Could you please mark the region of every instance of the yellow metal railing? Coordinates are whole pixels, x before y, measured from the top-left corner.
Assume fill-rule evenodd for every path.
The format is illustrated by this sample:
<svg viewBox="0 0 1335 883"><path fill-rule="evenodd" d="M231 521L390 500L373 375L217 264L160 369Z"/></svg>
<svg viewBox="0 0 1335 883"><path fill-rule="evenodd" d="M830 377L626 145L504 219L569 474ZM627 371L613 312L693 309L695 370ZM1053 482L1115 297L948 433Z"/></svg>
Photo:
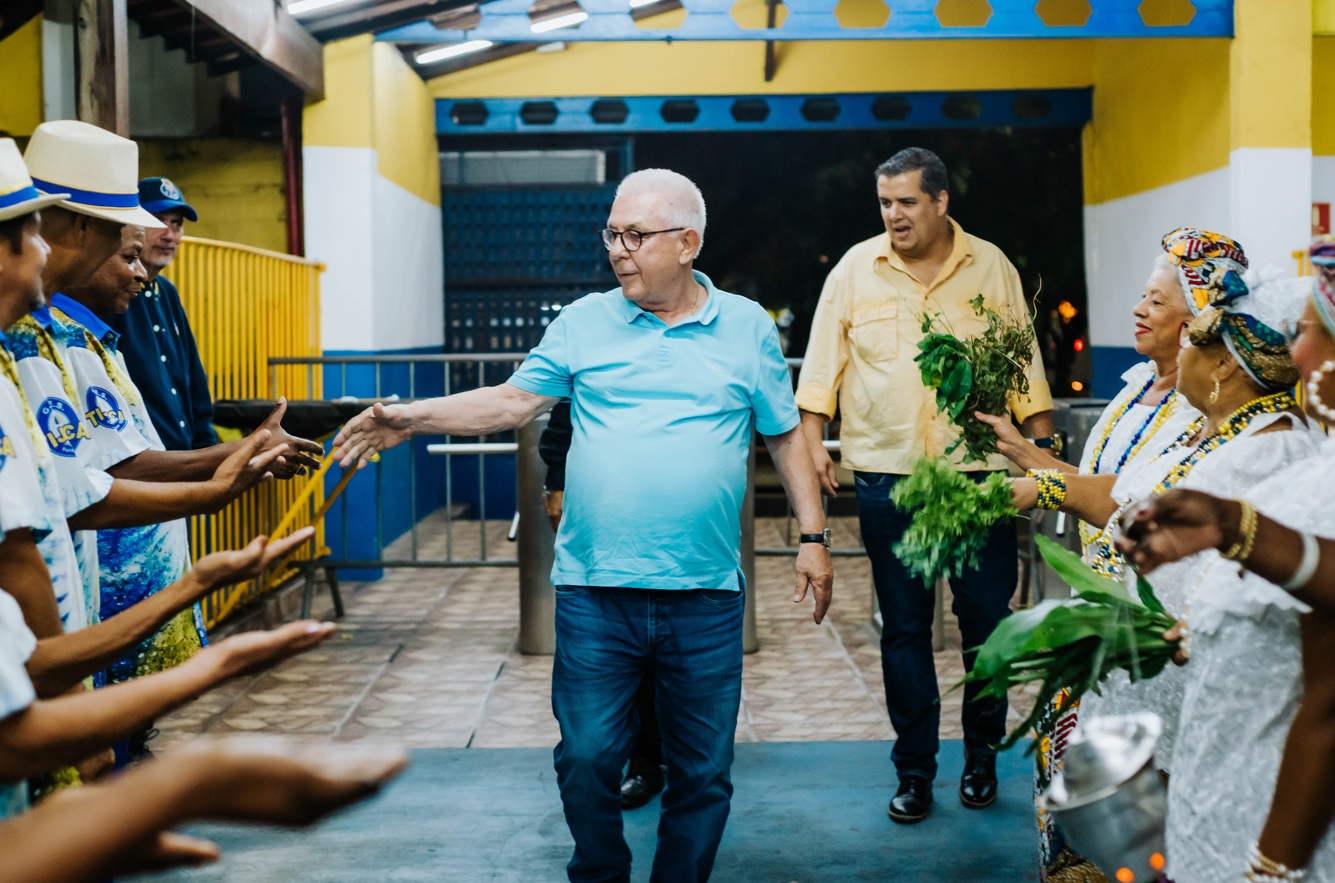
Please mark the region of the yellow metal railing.
<svg viewBox="0 0 1335 883"><path fill-rule="evenodd" d="M186 237L168 274L179 290L192 326L214 399L270 398L274 381L280 389L305 389L307 378L302 366L280 366L272 374L268 362L271 357L321 356L319 300L321 263L237 244ZM264 484L215 515L192 518L190 526L192 549L196 557L215 550L241 548L255 536L272 532L295 505L297 510L286 521L285 533L316 521L316 538L291 557L301 559L327 553L322 520L314 519L324 500L323 474L304 480L315 484L313 489L301 479ZM288 564L246 583L220 590L207 598L203 606L207 624L212 627L238 606L260 596L294 574ZM322 396L320 375L313 377L312 397Z"/></svg>
<svg viewBox="0 0 1335 883"><path fill-rule="evenodd" d="M1296 264L1296 275L1301 277L1306 276L1310 276L1314 274L1308 251L1305 249L1293 251L1292 256Z"/></svg>

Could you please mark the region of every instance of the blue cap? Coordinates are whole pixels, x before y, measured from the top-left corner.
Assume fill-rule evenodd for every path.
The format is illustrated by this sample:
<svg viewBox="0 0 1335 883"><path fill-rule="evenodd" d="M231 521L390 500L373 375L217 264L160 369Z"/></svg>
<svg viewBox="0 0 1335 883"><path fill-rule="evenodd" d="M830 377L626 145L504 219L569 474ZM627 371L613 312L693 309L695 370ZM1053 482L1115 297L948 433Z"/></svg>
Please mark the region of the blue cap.
<svg viewBox="0 0 1335 883"><path fill-rule="evenodd" d="M185 201L180 191L172 181L164 177L143 178L139 183L139 204L147 211L156 215L176 209L181 209L185 218L196 223L198 219L197 211Z"/></svg>

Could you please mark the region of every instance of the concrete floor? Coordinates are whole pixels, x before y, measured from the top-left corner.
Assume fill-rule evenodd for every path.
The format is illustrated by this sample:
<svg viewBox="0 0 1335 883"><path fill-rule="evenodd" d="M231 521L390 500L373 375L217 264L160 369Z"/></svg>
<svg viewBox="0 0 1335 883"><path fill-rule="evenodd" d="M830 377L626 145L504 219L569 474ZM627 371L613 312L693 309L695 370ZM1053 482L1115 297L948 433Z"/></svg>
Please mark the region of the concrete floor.
<svg viewBox="0 0 1335 883"><path fill-rule="evenodd" d="M198 733L256 732L314 741L390 742L414 748L552 747L559 738L549 702L551 658L518 653L518 579L514 568L389 570L381 581L343 585L347 611L334 638L317 650L254 677L233 681L160 722L156 750ZM761 650L746 657L737 736L738 743L885 740L894 738L885 710L877 633L871 624L870 567L863 558L837 558L834 604L824 624L817 626L810 619L811 604L791 604L791 559L762 557L757 563L757 624ZM946 648L935 655L943 692L962 678L958 631L946 605ZM942 695L942 739L960 739L961 691ZM784 546L784 519L763 519L757 523L757 546ZM489 556L512 557L514 547L503 540L509 523L487 524ZM836 547L859 547L856 519L840 518L832 522ZM477 532L460 525L453 538L454 555L462 557L476 554ZM422 556L443 555L443 536L427 523ZM1031 699L1017 692L1012 701L1012 722ZM326 596L318 597L315 615L333 615Z"/></svg>

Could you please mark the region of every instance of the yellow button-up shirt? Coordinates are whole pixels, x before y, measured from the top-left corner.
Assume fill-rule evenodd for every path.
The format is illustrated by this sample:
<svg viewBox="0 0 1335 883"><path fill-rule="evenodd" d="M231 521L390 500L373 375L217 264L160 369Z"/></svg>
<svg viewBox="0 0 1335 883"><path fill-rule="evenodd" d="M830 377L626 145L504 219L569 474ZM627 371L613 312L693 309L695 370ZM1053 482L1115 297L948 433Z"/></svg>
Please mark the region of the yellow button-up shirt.
<svg viewBox="0 0 1335 883"><path fill-rule="evenodd" d="M981 333L987 327L969 303L981 293L988 308L1021 321L1029 321L1029 310L1016 269L995 245L968 234L951 218L954 235L953 249L934 282L926 287L909 272L884 233L853 246L830 272L818 303L796 395L798 408L832 418L837 404L841 412L842 464L856 471L907 474L920 456L942 456L959 432L936 407L934 390L925 388L916 362L924 315L940 315L939 326L962 338ZM1029 396L1012 398L1010 408L1019 421L1053 407L1041 357L1036 345L1029 371ZM965 464L962 445L950 458L961 470L1005 470L1009 462L997 453L984 464L975 461Z"/></svg>

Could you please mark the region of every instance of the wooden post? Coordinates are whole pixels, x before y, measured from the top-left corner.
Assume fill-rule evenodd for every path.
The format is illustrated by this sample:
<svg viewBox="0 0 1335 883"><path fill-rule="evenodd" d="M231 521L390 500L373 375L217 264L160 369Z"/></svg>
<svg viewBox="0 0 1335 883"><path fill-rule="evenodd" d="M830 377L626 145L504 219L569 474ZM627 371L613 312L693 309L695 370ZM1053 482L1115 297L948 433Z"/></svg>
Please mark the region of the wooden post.
<svg viewBox="0 0 1335 883"><path fill-rule="evenodd" d="M128 35L126 0L76 0L75 15L75 48L76 112L79 119L125 137L129 137Z"/></svg>

